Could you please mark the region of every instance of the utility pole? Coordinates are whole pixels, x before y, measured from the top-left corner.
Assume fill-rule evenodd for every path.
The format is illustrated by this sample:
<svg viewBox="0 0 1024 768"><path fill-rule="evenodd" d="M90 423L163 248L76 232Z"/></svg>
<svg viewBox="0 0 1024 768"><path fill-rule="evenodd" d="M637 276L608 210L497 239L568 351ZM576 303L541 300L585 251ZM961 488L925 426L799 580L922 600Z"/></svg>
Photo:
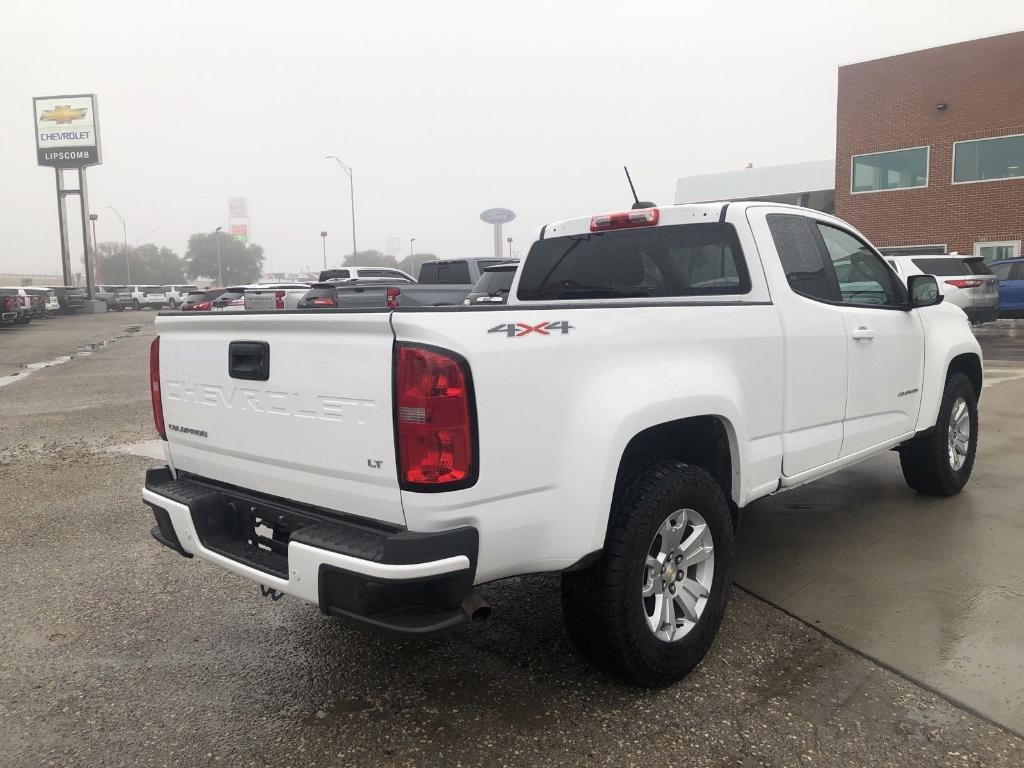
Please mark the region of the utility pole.
<svg viewBox="0 0 1024 768"><path fill-rule="evenodd" d="M322 239L323 249L323 269L326 270L327 269L326 248L326 240L328 232L324 230L319 233Z"/></svg>
<svg viewBox="0 0 1024 768"><path fill-rule="evenodd" d="M222 229L222 226L218 226L214 231L219 277L218 287L225 287L224 283L221 256L220 237L220 233Z"/></svg>
<svg viewBox="0 0 1024 768"><path fill-rule="evenodd" d="M131 284L129 249L127 237L126 224L125 220L117 210L117 209L112 206L106 206L116 214L122 223L123 235L123 243L125 251L126 269L126 283Z"/></svg>
<svg viewBox="0 0 1024 768"><path fill-rule="evenodd" d="M325 156L325 159L333 159L337 164L346 174L350 181L351 226L352 230L353 264L357 261L356 229L355 220L354 195L354 190L353 169L342 161L336 156Z"/></svg>

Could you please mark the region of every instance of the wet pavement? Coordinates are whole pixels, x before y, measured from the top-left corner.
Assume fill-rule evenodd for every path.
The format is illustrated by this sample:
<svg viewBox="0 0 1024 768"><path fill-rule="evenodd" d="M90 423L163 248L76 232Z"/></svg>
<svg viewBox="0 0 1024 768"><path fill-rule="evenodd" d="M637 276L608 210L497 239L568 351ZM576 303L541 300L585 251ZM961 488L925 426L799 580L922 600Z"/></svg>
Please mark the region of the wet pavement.
<svg viewBox="0 0 1024 768"><path fill-rule="evenodd" d="M682 683L660 692L636 691L593 672L575 654L562 627L556 576L511 579L485 588L495 614L486 626L463 626L447 638L409 643L363 633L292 599L271 603L252 584L205 563L184 560L150 540L151 515L138 499L143 470L154 462L130 452L151 439L146 357L153 328L145 322L141 332L0 390L0 537L5 555L3 619L0 623L0 764L7 766L265 766L640 765L684 763L693 766L1019 766L1024 764L1024 741L828 639L824 634L740 590L735 590L721 634L704 663ZM84 326L54 326L37 362L121 333L127 315ZM907 511L892 509L890 517L934 515L936 532L982 513L964 496L937 512L908 496ZM883 461L862 471L876 494L901 495L901 481ZM843 504L855 477L846 479L801 500L822 508ZM774 565L776 580L812 557L805 550ZM820 525L817 546L837 548L845 536ZM996 620L983 601L969 601L976 621ZM976 547L989 541L961 529L962 547ZM892 613L900 607L900 590L890 590L884 603ZM0 366L10 362L9 338L0 335ZM994 404L1001 387L1020 388L1010 380L985 392ZM863 510L880 502L857 491ZM789 504L812 488L777 497ZM1016 428L1004 426L1008 447ZM777 528L782 545L793 539ZM961 648L947 632L947 647Z"/></svg>
<svg viewBox="0 0 1024 768"><path fill-rule="evenodd" d="M979 450L971 482L959 496L949 500L919 497L904 484L895 452L804 487L761 500L747 508L738 540L737 583L852 647L1015 731L1024 734L1024 516L1022 447L1024 443L1024 321L1001 321L978 329L986 360L986 382L980 406Z"/></svg>

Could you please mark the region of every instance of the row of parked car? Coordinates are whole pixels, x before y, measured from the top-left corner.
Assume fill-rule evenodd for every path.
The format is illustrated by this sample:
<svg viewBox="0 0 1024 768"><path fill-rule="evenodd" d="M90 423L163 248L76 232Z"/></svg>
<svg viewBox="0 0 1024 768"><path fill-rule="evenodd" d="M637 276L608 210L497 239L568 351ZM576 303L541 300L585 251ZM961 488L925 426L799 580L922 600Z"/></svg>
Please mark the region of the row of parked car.
<svg viewBox="0 0 1024 768"><path fill-rule="evenodd" d="M504 302L518 262L491 258L468 258L464 259L430 261L421 265L418 279L398 269L379 267L345 267L321 271L316 282L262 283L225 287L215 287L189 292L180 307L181 311L206 311L215 312L352 307L446 306L463 303Z"/></svg>
<svg viewBox="0 0 1024 768"><path fill-rule="evenodd" d="M40 286L0 286L0 326L19 325L26 325L34 320L58 313L72 314L84 304L85 292L75 287L65 286L44 287Z"/></svg>
<svg viewBox="0 0 1024 768"><path fill-rule="evenodd" d="M1020 259L988 263L981 257L953 253L942 255L886 255L887 262L905 282L911 275L926 274L935 276L945 301L960 307L974 324L992 321L1002 317L1020 316L1024 306L1024 278L1024 264L1016 265L1012 262L1024 262Z"/></svg>

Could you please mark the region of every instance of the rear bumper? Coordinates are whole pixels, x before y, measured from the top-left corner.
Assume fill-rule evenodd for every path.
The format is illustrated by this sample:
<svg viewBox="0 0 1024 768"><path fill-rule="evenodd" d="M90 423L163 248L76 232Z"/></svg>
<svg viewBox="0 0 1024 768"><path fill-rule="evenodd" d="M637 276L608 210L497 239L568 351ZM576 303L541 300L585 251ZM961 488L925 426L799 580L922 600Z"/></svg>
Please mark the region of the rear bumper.
<svg viewBox="0 0 1024 768"><path fill-rule="evenodd" d="M461 605L472 589L477 563L478 532L469 526L435 533L417 533L338 517L322 511L189 476L173 480L167 467L148 470L142 500L153 509L157 524L151 532L156 541L187 557L199 557L262 585L316 604L324 613L350 619L371 628L400 635L425 636L447 630L464 620Z"/></svg>
<svg viewBox="0 0 1024 768"><path fill-rule="evenodd" d="M998 306L982 307L973 306L969 307L963 307L964 312L972 323L978 323L991 322L999 319L999 310Z"/></svg>

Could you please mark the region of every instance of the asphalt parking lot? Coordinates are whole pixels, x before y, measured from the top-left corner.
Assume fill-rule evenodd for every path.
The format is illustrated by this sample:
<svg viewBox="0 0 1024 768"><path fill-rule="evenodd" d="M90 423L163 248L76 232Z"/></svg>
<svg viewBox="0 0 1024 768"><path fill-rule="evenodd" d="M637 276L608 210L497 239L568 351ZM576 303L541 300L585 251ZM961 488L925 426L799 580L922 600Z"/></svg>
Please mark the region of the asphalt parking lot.
<svg viewBox="0 0 1024 768"><path fill-rule="evenodd" d="M1024 379L1014 322L983 331L992 382L982 400L982 438L975 478L963 496L939 503L916 499L904 486L894 459L881 458L816 485L764 500L748 510L739 546L738 583L721 635L703 665L682 683L661 692L634 691L591 671L575 654L562 628L556 577L519 577L484 588L495 614L485 626L464 626L448 637L416 644L365 634L291 599L271 603L250 583L164 550L148 536L152 518L138 497L143 471L153 461L117 449L152 439L147 381L151 312L50 319L0 335L0 538L7 556L0 652L0 763L11 766L286 765L467 765L919 766L1021 766L1024 758L1019 722L1024 685L1024 593L1019 572L1024 540L1015 493L1024 473L1016 460L1023 428L1017 424ZM67 356L71 359L36 369L22 367Z"/></svg>

